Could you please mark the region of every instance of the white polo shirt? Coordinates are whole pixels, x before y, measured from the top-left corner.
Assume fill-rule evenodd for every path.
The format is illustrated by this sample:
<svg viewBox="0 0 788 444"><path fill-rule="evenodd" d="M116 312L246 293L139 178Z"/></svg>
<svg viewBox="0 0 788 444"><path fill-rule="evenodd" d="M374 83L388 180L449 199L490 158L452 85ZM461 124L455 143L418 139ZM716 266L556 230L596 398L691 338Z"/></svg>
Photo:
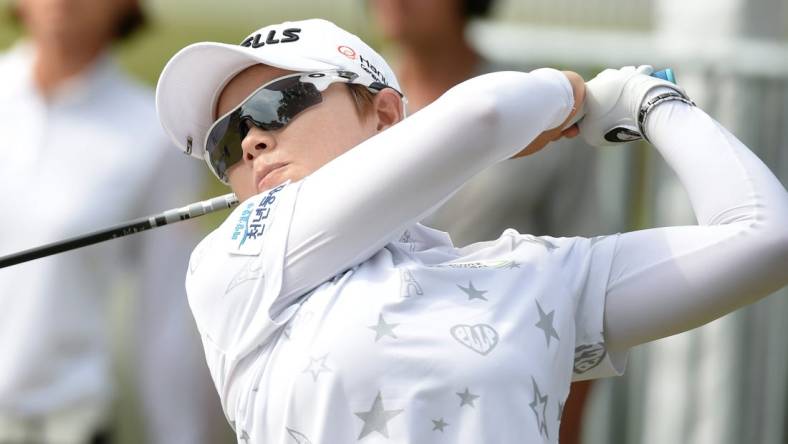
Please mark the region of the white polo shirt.
<svg viewBox="0 0 788 444"><path fill-rule="evenodd" d="M228 417L242 442L294 442L307 443L396 442L400 443L557 442L561 414L571 381L620 373L624 359L607 354L602 335L605 290L616 236L590 239L535 237L507 230L496 240L456 249L447 234L417 223L364 262L335 276L284 309L272 309L282 284L285 245L300 183L284 185L243 202L221 226L202 241L193 254L187 275L187 292L204 343L208 363Z"/></svg>

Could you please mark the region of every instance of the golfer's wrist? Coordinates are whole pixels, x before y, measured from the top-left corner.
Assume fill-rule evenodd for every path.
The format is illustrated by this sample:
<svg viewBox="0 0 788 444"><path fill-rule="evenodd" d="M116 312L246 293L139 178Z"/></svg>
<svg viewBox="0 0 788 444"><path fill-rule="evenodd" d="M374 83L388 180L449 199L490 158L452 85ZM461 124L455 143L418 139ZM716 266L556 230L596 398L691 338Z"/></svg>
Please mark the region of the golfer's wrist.
<svg viewBox="0 0 788 444"><path fill-rule="evenodd" d="M576 114L582 110L586 94L586 88L584 79L578 73L571 71L561 71L566 77L571 87L572 91L573 103L571 108L568 113L566 118L559 127L563 128L573 119Z"/></svg>

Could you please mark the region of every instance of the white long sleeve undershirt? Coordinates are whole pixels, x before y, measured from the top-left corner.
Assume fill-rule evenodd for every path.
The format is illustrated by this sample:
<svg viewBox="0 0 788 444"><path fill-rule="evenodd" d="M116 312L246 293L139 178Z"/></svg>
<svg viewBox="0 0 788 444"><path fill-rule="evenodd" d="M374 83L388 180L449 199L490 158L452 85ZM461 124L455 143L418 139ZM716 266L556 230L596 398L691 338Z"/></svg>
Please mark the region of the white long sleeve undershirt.
<svg viewBox="0 0 788 444"><path fill-rule="evenodd" d="M305 179L300 189L288 237L283 284L276 306L285 305L341 271L367 259L405 229L421 219L478 172L519 152L544 130L559 126L573 107L572 87L562 73L547 68L529 73L503 72L485 75L461 83L422 111L345 153ZM649 116L647 130L651 140L677 174L687 190L700 222L697 226L660 228L621 234L612 265L605 307L605 336L609 350L617 350L693 328L764 296L788 283L788 195L780 183L755 155L701 110L675 101L659 105Z"/></svg>
<svg viewBox="0 0 788 444"><path fill-rule="evenodd" d="M626 233L620 237L610 276L605 311L606 339L610 350L622 349L700 326L743 306L754 302L788 283L788 195L780 182L758 158L729 132L700 109L677 102L668 102L656 108L648 117L646 130L654 145L677 175L687 192L699 223L695 226L669 227Z"/></svg>

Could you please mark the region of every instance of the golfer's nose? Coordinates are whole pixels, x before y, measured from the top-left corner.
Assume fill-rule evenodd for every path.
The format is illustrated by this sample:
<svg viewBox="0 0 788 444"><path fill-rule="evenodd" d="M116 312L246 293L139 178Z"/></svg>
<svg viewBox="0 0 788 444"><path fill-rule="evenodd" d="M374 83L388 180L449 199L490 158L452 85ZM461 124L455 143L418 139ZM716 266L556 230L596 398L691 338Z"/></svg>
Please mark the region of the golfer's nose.
<svg viewBox="0 0 788 444"><path fill-rule="evenodd" d="M253 126L248 132L246 136L241 143L245 161L253 161L258 156L264 152L272 150L276 146L276 141L271 132L263 130Z"/></svg>

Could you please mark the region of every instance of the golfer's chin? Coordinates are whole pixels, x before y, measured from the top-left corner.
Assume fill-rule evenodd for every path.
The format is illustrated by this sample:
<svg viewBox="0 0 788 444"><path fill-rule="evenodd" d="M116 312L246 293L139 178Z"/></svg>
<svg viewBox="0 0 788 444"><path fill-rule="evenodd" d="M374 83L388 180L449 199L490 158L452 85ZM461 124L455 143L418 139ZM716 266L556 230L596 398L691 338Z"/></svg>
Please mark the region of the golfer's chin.
<svg viewBox="0 0 788 444"><path fill-rule="evenodd" d="M259 194L253 175L254 174L243 174L239 171L234 171L230 170L228 173L228 180L230 187L235 194L238 200L242 202L255 195Z"/></svg>
<svg viewBox="0 0 788 444"><path fill-rule="evenodd" d="M233 176L229 176L229 183L232 190L238 199L242 202L249 198L259 194L264 193L287 181L295 181L300 180L293 178L286 174L272 174L257 182L254 177L250 177L243 180L234 180Z"/></svg>

